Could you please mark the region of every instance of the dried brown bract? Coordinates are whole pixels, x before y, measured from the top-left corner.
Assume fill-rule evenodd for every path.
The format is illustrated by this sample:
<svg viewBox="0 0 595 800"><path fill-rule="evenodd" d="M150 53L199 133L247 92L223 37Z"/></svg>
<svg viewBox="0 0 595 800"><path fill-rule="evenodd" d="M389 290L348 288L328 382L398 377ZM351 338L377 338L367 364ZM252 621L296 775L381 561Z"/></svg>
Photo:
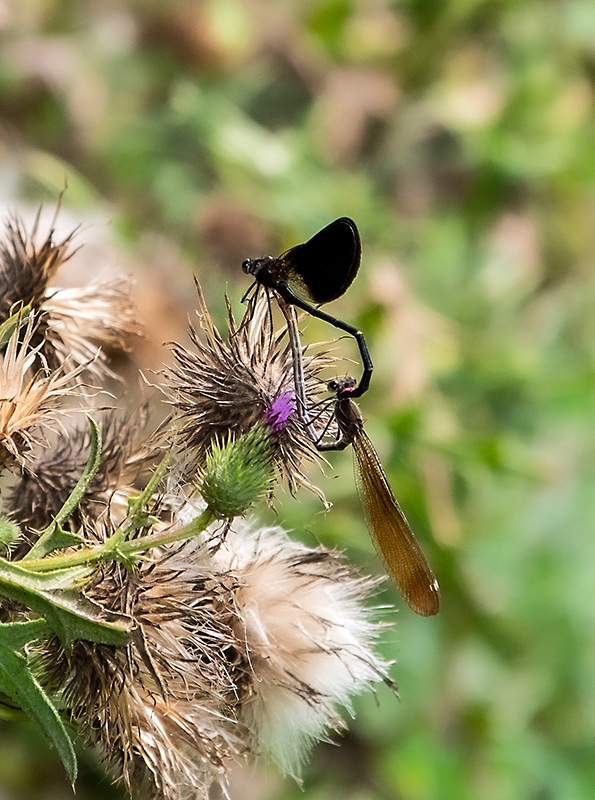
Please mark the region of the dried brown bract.
<svg viewBox="0 0 595 800"><path fill-rule="evenodd" d="M35 444L46 444L45 431L55 429L59 426L59 418L65 411L63 400L77 393L76 384L85 365L77 365L70 369L66 364L53 371L40 367L39 350L41 346L33 347L33 340L38 329L36 316L32 313L23 326L17 325L0 357L0 384L2 388L0 400L0 468L15 460L23 464Z"/></svg>

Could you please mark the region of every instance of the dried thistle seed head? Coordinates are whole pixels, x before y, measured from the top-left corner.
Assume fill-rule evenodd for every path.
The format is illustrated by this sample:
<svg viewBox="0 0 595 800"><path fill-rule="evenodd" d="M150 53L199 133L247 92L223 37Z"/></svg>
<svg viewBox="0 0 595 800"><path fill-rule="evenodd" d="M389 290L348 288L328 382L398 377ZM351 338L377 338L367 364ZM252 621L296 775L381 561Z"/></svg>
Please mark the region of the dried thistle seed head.
<svg viewBox="0 0 595 800"><path fill-rule="evenodd" d="M269 753L289 772L295 774L308 745L342 725L338 707L349 707L350 698L379 679L388 681L385 662L373 652L378 626L364 605L377 582L355 577L341 562L336 553L291 542L280 528L258 530L237 519L235 529L217 551L197 538L146 559L134 572L114 563L102 566L86 594L107 612L125 613L132 617L134 633L127 647L112 647L79 641L66 653L56 638L37 645L38 664L45 687L60 694L63 709L71 714L89 744L99 745L106 761L131 790L147 783L162 800L181 800L189 796L207 798L210 783L225 784L227 770L248 753Z"/></svg>
<svg viewBox="0 0 595 800"><path fill-rule="evenodd" d="M64 425L61 436L49 435L45 444L32 461L23 466L8 494L6 507L25 530L41 530L50 523L70 495L82 473L90 453L90 436L88 421L78 414L68 425ZM144 407L133 412L112 408L97 416L102 438L100 465L83 499L70 518L70 526L76 530L90 517L99 517L109 509L113 518L115 494L130 495L139 477L146 474L158 456L159 450L146 431L148 409ZM20 546L16 552L17 557L24 554Z"/></svg>
<svg viewBox="0 0 595 800"><path fill-rule="evenodd" d="M45 444L44 431L55 429L59 424L59 417L68 410L60 405L65 398L76 394L76 382L84 367L78 366L68 371L65 366L51 373L39 367L39 346L33 347L33 339L38 328L36 315L32 312L25 325L16 327L0 357L0 385L2 389L0 400L0 469L14 459L23 464L34 444Z"/></svg>
<svg viewBox="0 0 595 800"><path fill-rule="evenodd" d="M254 529L246 521L236 520L223 545L214 556L216 562L235 576L238 585L234 593L239 637L244 637L251 670L249 684L240 698L238 718L248 729L253 751L270 755L287 773L298 776L301 763L312 743L327 738L329 731L344 728L340 709L350 710L350 699L381 679L395 688L387 675L388 664L373 651L380 626L367 604L379 581L355 575L344 563L338 553L319 547L312 549L290 540L280 528Z"/></svg>
<svg viewBox="0 0 595 800"><path fill-rule="evenodd" d="M225 770L247 748L234 715L238 692L249 665L229 620L234 616L233 599L234 579L214 565L207 547L194 542L145 562L137 572L127 572L117 565L106 566L88 592L91 599L108 610L129 613L136 624L135 633L125 649L78 641L68 654L55 639L39 647L38 659L46 686L60 693L64 709L72 715L89 744L100 745L104 758L131 792L141 784L152 785L154 794L167 800L180 800L189 796L206 798L212 781L225 782Z"/></svg>
<svg viewBox="0 0 595 800"><path fill-rule="evenodd" d="M42 244L36 245L41 208L36 217L32 232L28 234L21 220L14 218L6 221L6 240L0 244L0 322L9 316L11 308L17 304L29 305L40 313L34 345L41 345L40 351L49 367L53 369L64 363L67 358L74 364L85 365L91 373L100 376L110 374L106 350L127 351L131 337L139 335L142 329L138 321L138 315L130 296L130 283L125 279L100 283L77 289L49 289L49 285L62 265L73 257L72 243L74 231L62 240L55 243L53 224ZM59 203L54 220L59 210Z"/></svg>
<svg viewBox="0 0 595 800"><path fill-rule="evenodd" d="M193 351L175 343L169 344L177 365L165 372L163 390L175 410L175 446L186 460L186 475L192 475L204 462L213 440L225 441L229 433L236 437L246 433L256 424L269 421L274 437L273 462L293 493L301 485L313 490L324 500L321 491L311 484L300 468L304 459L319 463L318 453L295 411L295 396L292 354L288 343L283 344L285 331L276 334L272 328L272 314L268 299L262 290L251 303L238 327L235 322L228 303L228 337L225 341L214 326L198 283L198 329L190 327ZM314 403L323 384L318 379L319 372L330 363L325 354L309 355L304 352L306 391Z"/></svg>

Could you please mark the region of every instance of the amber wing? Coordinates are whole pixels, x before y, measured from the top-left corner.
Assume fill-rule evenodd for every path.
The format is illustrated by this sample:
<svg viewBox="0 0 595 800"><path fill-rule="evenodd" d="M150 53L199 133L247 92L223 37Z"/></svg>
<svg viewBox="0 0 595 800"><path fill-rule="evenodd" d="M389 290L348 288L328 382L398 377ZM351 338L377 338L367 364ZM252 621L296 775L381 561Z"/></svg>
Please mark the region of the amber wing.
<svg viewBox="0 0 595 800"><path fill-rule="evenodd" d="M440 593L437 581L389 485L377 454L370 440L362 429L353 440L355 478L362 506L371 537L378 553L388 573L410 608L419 615L428 616L437 614L440 607Z"/></svg>

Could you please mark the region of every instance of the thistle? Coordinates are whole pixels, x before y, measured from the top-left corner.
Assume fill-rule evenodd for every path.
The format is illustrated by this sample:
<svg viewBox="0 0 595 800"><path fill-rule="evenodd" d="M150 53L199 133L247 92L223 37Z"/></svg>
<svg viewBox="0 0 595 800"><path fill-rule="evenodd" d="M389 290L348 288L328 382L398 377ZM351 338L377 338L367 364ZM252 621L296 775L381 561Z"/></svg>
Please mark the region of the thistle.
<svg viewBox="0 0 595 800"><path fill-rule="evenodd" d="M73 783L76 777L76 758L63 718L71 719L86 744L98 747L110 771L134 797L141 788L160 800L206 799L213 783L225 791L228 770L239 761L262 756L274 759L282 769L296 777L312 743L344 728L343 717L353 697L379 679L389 684L388 664L373 651L381 625L368 605L378 581L356 575L337 552L295 543L280 527L266 528L244 517L261 497L269 501L280 479L295 493L302 485L322 496L302 471L302 462L319 460L296 409L292 357L282 331L274 333L270 308L262 292L252 301L239 325L228 308L228 336L222 337L214 326L198 287L198 328L190 328L191 348L170 344L177 365L164 373L163 389L173 409L170 419L154 434L147 429L145 414L97 410L98 423L64 416L68 400L84 392L83 377L89 370L95 342L128 330L127 325L97 324L102 300L85 311L76 292L53 293L46 287L68 255L71 238L37 248L18 223L10 223L8 243L0 254L5 274L20 280L5 309L5 325L0 324L0 470L14 470L0 528L0 692L33 718L56 748ZM318 373L331 362L325 353L303 351L308 402L315 402L322 386ZM316 423L323 428L329 416L324 409ZM106 375L107 361L95 375Z"/></svg>
<svg viewBox="0 0 595 800"><path fill-rule="evenodd" d="M212 441L225 441L229 435L238 436L245 434L254 426L268 420L273 429L272 462L293 494L302 485L324 498L322 492L309 481L301 467L303 460L320 463L318 453L297 415L289 412L291 405L295 409L293 374L293 362L289 345L284 339L285 331L274 333L267 297L263 292L250 304L242 321L237 325L228 304L229 337L225 340L215 327L207 309L200 287L197 282L199 329L191 326L189 330L193 351L174 343L169 346L177 363L175 367L164 372L162 389L174 409L172 421L172 443L181 454L184 465L183 476L190 477L203 465ZM320 373L331 361L323 352L311 356L306 352L304 356L306 384L311 398L316 402L319 392L327 386L318 378ZM318 423L323 427L328 419L328 412L323 410Z"/></svg>
<svg viewBox="0 0 595 800"><path fill-rule="evenodd" d="M230 439L224 447L214 442L211 451L207 454L205 467L198 482L199 492L217 519L228 519L243 515L252 503L258 498L264 495L273 482L271 437L262 426L256 424L248 433L241 436L236 440Z"/></svg>

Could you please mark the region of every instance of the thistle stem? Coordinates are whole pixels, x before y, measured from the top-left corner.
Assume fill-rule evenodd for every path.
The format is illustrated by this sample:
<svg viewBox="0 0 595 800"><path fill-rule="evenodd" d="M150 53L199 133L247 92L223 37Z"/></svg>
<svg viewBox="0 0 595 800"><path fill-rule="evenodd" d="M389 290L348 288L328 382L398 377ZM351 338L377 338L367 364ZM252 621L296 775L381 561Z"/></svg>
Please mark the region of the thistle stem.
<svg viewBox="0 0 595 800"><path fill-rule="evenodd" d="M122 528L117 529L113 535L102 544L93 547L79 548L70 554L26 561L24 565L29 570L37 572L45 572L80 565L112 560L128 562L137 554L155 547L162 546L187 539L202 533L215 518L211 510L207 507L201 514L187 525L174 531L166 531L126 540Z"/></svg>

